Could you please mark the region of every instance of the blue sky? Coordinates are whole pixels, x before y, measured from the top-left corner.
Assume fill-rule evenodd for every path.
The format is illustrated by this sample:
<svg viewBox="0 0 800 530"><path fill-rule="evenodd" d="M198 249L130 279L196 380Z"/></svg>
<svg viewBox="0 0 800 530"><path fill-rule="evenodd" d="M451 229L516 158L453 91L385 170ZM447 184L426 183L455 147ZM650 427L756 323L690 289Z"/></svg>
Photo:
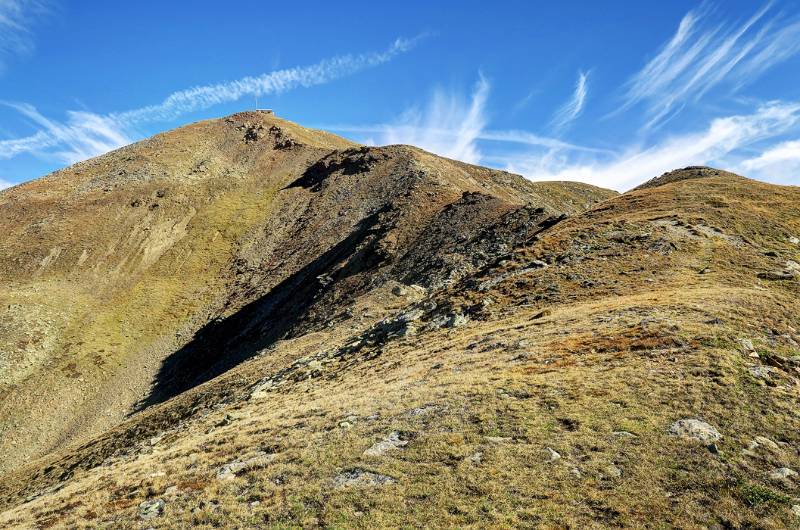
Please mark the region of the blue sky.
<svg viewBox="0 0 800 530"><path fill-rule="evenodd" d="M623 191L672 168L699 164L714 165L775 183L800 184L800 5L797 1L641 2L619 1L503 2L468 1L450 2L304 2L300 8L289 2L72 2L53 0L0 0L0 187L29 180L69 164L186 123L255 107L273 108L279 116L370 144L411 143L452 158L513 171L535 180L578 180Z"/></svg>

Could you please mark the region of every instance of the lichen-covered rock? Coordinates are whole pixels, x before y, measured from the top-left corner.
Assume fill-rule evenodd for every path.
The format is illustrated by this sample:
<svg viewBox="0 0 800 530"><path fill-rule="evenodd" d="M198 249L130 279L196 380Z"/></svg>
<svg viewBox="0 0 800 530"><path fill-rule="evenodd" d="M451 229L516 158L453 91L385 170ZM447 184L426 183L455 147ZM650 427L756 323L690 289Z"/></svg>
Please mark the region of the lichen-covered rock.
<svg viewBox="0 0 800 530"><path fill-rule="evenodd" d="M398 431L393 431L384 439L374 444L362 453L366 456L384 456L387 452L405 447L408 443L408 441L403 439Z"/></svg>
<svg viewBox="0 0 800 530"><path fill-rule="evenodd" d="M145 520L158 517L162 515L165 507L165 501L161 499L150 499L139 504L138 513L140 518Z"/></svg>
<svg viewBox="0 0 800 530"><path fill-rule="evenodd" d="M345 471L333 478L333 485L338 488L347 487L360 487L383 486L393 484L397 481L389 476L368 471L358 468Z"/></svg>
<svg viewBox="0 0 800 530"><path fill-rule="evenodd" d="M669 429L670 434L686 439L694 440L706 443L711 443L720 440L722 436L717 429L708 423L698 419L686 418L677 421L672 424Z"/></svg>

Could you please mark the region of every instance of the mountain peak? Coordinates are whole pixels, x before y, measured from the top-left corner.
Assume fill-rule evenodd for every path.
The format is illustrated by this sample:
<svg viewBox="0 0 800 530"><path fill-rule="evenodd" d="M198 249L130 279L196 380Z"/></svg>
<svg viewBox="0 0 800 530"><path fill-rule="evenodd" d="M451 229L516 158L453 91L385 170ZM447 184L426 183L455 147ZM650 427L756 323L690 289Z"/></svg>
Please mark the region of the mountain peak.
<svg viewBox="0 0 800 530"><path fill-rule="evenodd" d="M633 189L638 190L658 187L675 182L686 180L717 177L723 177L744 178L740 176L730 172L707 166L689 166L682 168L673 170L649 180Z"/></svg>

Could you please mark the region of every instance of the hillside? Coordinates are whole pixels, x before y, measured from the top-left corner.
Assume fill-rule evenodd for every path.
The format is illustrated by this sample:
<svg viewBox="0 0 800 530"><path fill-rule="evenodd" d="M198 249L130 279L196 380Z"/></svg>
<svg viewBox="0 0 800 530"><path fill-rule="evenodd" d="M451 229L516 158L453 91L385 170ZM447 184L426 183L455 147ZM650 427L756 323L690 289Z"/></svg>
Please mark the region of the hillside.
<svg viewBox="0 0 800 530"><path fill-rule="evenodd" d="M365 147L255 111L186 126L0 193L0 378L0 526L101 528L264 527L652 527L787 528L800 522L800 415L797 408L800 370L800 189L765 184L706 167L677 170L623 195L575 183L530 183L517 176L448 160L409 146Z"/></svg>

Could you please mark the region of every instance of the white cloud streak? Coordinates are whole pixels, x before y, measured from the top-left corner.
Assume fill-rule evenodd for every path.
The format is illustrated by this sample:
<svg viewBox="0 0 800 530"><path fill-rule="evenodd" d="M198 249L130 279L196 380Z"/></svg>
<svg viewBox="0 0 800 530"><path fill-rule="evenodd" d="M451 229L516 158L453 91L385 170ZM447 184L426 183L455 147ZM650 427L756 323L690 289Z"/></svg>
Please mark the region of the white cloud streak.
<svg viewBox="0 0 800 530"><path fill-rule="evenodd" d="M247 77L234 81L192 88L173 93L159 104L125 112L110 114L111 118L124 125L140 124L146 122L157 121L162 122L171 120L183 114L238 100L246 96L259 96L280 94L298 88L305 88L326 83L390 61L398 55L411 49L427 35L421 35L411 39L398 38L386 51L351 55L337 56L309 66L278 70L255 77Z"/></svg>
<svg viewBox="0 0 800 530"><path fill-rule="evenodd" d="M779 143L767 149L756 157L744 160L740 165L742 171L751 176L777 181L789 184L800 184L800 140L791 140Z"/></svg>
<svg viewBox="0 0 800 530"><path fill-rule="evenodd" d="M4 103L29 119L41 128L33 135L18 139L0 141L0 159L7 159L26 153L52 158L64 163L71 164L131 143L131 139L118 124L110 118L83 111L68 111L66 121L62 123L45 117L32 105L15 103Z"/></svg>
<svg viewBox="0 0 800 530"><path fill-rule="evenodd" d="M431 99L424 111L414 108L407 110L396 123L366 126L334 126L326 127L332 130L343 132L376 133L368 140L380 144L412 144L442 156L460 160L470 163L478 163L482 158L477 142L483 133L487 120L485 108L490 90L490 83L481 75L476 83L470 98L466 98L455 92L447 92L441 89L435 90Z"/></svg>
<svg viewBox="0 0 800 530"><path fill-rule="evenodd" d="M29 104L3 102L16 110L41 128L35 133L23 138L0 140L0 159L9 159L25 153L54 158L65 163L72 163L101 154L130 143L134 135L131 131L138 125L153 122L167 122L187 113L238 100L246 96L259 96L280 94L294 89L323 84L387 62L400 54L410 50L426 35L421 35L411 39L397 39L385 51L352 55L336 56L309 66L279 70L254 77L247 77L234 81L192 88L173 93L158 104L128 111L103 115L82 111L68 111L64 123L45 117Z"/></svg>
<svg viewBox="0 0 800 530"><path fill-rule="evenodd" d="M40 0L0 0L0 74L4 70L6 61L10 56L29 54L33 48L33 42L30 28L37 18L48 12L47 2Z"/></svg>
<svg viewBox="0 0 800 530"><path fill-rule="evenodd" d="M800 103L773 102L761 106L751 114L729 116L715 119L703 130L671 137L649 147L631 147L612 157L593 157L588 160L575 160L556 148L542 153L532 153L527 156L517 156L507 161L507 170L524 174L533 180L577 180L624 191L643 181L673 169L689 165L720 164L727 167L736 166L725 157L758 142L778 137L796 128L800 123Z"/></svg>
<svg viewBox="0 0 800 530"><path fill-rule="evenodd" d="M780 14L766 20L772 5L770 1L745 21L737 25L729 22L707 23L711 15L706 8L689 12L682 19L675 34L647 64L625 84L625 100L620 112L640 103L646 105L648 117L646 128L656 127L688 103L696 102L712 89L727 84L734 91L753 81L769 69L800 52L800 21L784 21Z"/></svg>
<svg viewBox="0 0 800 530"><path fill-rule="evenodd" d="M437 90L423 113L416 108L405 112L397 123L372 125L336 125L319 127L337 132L349 132L369 136L360 140L371 145L406 143L419 146L434 153L472 163L480 163L502 168L534 180L574 180L625 191L646 180L670 170L691 165L719 165L725 168L765 169L757 177L772 169L767 179L774 181L792 168L787 163L800 163L800 142L786 144L757 158L740 163L742 151L760 143L776 139L800 127L800 102L772 102L761 105L751 113L721 117L711 120L705 128L664 138L649 145L630 144L617 151L582 146L520 130L487 130L486 106L489 89L489 83L481 76L469 100L458 93L447 93ZM775 169L780 162L784 162L782 173Z"/></svg>
<svg viewBox="0 0 800 530"><path fill-rule="evenodd" d="M368 135L357 140L367 145L385 145L393 143L413 144L412 139L424 137L435 137L445 146L439 149L444 152L452 151L451 145L458 139L460 127L446 128L447 123L431 124L434 120L429 117L423 118L417 110L405 112L398 122L385 124L363 124L359 125L343 124L330 124L314 125L315 128L331 131L335 133L354 133L358 135ZM481 129L474 137L475 141L494 142L530 146L599 153L611 152L605 149L593 148L574 144L557 139L521 130L501 130ZM408 123L408 114L414 115L413 123Z"/></svg>
<svg viewBox="0 0 800 530"><path fill-rule="evenodd" d="M68 111L66 123L60 123L46 118L30 105L5 103L43 128L31 137L22 139L22 146L35 152L50 148L57 148L50 154L64 163L74 163L88 158L97 154L109 151L132 142L113 119L88 112L78 111ZM0 156L4 153L0 150Z"/></svg>
<svg viewBox="0 0 800 530"><path fill-rule="evenodd" d="M486 106L490 90L490 82L480 75L469 98L457 91L445 91L440 88L435 90L430 100L424 108L414 107L405 111L395 123L359 125L328 124L315 127L339 133L355 133L357 140L369 145L408 144L417 146L439 155L471 163L479 163L488 160L479 147L480 142L487 143L544 148L566 152L609 153L607 150L584 147L553 138L519 130L492 130L485 128L488 120Z"/></svg>
<svg viewBox="0 0 800 530"><path fill-rule="evenodd" d="M551 124L556 131L562 131L581 115L583 111L588 91L588 72L579 72L573 95L562 107L558 109L553 118Z"/></svg>

